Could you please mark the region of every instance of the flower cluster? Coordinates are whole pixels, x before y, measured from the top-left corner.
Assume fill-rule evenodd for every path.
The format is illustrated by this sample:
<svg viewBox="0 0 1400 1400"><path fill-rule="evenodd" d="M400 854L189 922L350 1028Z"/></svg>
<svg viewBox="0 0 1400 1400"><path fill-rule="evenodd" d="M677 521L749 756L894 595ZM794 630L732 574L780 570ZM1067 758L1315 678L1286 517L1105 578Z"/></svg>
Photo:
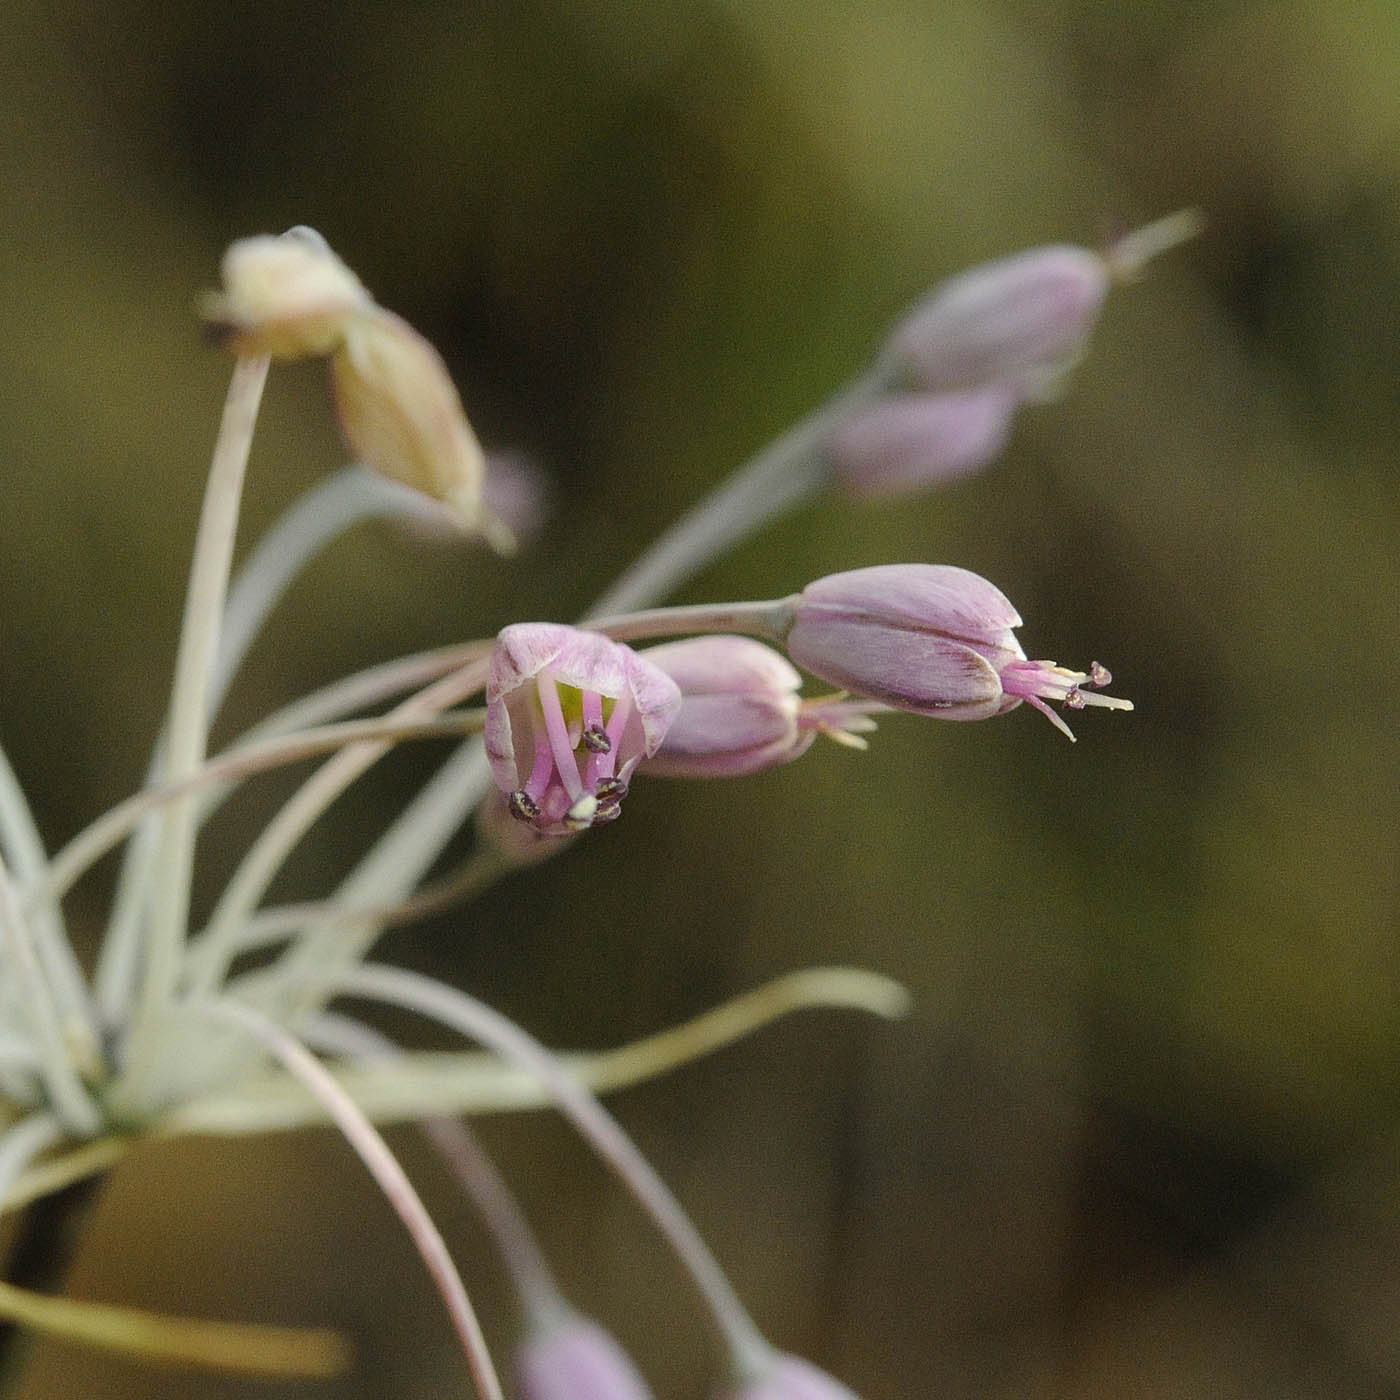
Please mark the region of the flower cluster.
<svg viewBox="0 0 1400 1400"><path fill-rule="evenodd" d="M50 856L16 778L0 756L0 1054L0 1208L12 1208L114 1163L146 1132L258 1132L316 1120L335 1123L385 1191L435 1280L480 1396L501 1396L493 1360L449 1251L375 1123L417 1121L477 1204L519 1294L525 1333L515 1363L524 1400L646 1400L647 1384L614 1339L564 1301L512 1195L459 1117L481 1109L553 1103L615 1171L671 1245L705 1303L726 1353L720 1383L730 1400L854 1400L844 1385L764 1339L682 1208L593 1092L598 1063L560 1057L468 992L366 958L384 927L461 900L618 817L636 780L732 778L775 769L808 753L819 735L858 750L886 712L975 721L1030 703L1070 733L1050 704L1128 710L1097 662L1082 672L1025 657L1012 604L987 580L952 565L889 564L833 574L777 599L664 608L657 601L725 548L835 479L865 495L904 488L985 463L1003 442L1014 409L1045 394L1083 347L1110 285L1189 230L1183 217L1132 234L1102 257L1079 249L1043 249L976 269L938 290L897 328L871 373L755 459L655 543L579 624L523 620L487 636L348 676L278 711L222 753L208 753L211 723L263 618L311 557L359 518L421 511L420 492L502 547L509 533L483 502L484 458L443 361L420 334L377 303L317 234L305 229L235 242L204 308L212 339L237 357L200 520L166 726L155 742L148 784ZM272 360L326 358L345 439L360 463L312 491L232 570L242 487L259 399ZM456 745L434 778L324 899L285 907L267 901L268 889L301 838L345 789L397 743L433 740ZM6 1315L77 1339L223 1368L320 1375L346 1360L335 1339L203 1326L15 1294ZM628 1059L632 1078L647 1077L800 1006L839 1006L898 1016L906 998L888 979L848 969L807 969L734 1001L719 1032L657 1038ZM196 836L214 810L255 774L317 757L323 761L255 838L202 922L190 915ZM408 1009L490 1052L461 1051L457 1076L328 1006L342 995ZM65 932L64 898L89 869L118 846L123 859L95 970L81 967ZM474 813L478 840L463 869L426 884L436 859ZM803 695L807 679L834 689Z"/></svg>

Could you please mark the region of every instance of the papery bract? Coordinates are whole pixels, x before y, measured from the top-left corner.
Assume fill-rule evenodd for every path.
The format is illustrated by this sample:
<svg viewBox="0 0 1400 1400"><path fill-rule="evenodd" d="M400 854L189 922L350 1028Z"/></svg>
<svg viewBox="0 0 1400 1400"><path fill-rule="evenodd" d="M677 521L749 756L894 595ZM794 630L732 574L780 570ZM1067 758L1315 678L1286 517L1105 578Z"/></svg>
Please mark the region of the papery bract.
<svg viewBox="0 0 1400 1400"><path fill-rule="evenodd" d="M341 341L349 318L372 305L371 298L357 278L314 231L298 227L281 236L261 235L237 240L226 250L221 267L223 290L205 296L201 307L213 339L242 355L267 354L279 360L329 354Z"/></svg>
<svg viewBox="0 0 1400 1400"><path fill-rule="evenodd" d="M877 566L829 576L810 584L798 597L786 643L789 656L801 667L832 683L899 709L946 719L977 720L1005 712L1025 699L1072 739L1072 732L1044 701L1057 700L1074 709L1090 705L1130 711L1131 703L1094 692L1112 677L1095 662L1088 672L1071 671L1047 661L1028 661L1014 633L1022 619L1002 593L981 576L955 566L912 564Z"/></svg>
<svg viewBox="0 0 1400 1400"><path fill-rule="evenodd" d="M500 633L490 661L484 739L495 782L507 798L513 816L548 834L565 834L616 818L636 764L656 753L682 701L675 681L628 647L601 635L557 623L512 624Z"/></svg>
<svg viewBox="0 0 1400 1400"><path fill-rule="evenodd" d="M621 1347L609 1333L586 1318L573 1313L528 1335L517 1351L516 1366L521 1400L651 1400L651 1391Z"/></svg>
<svg viewBox="0 0 1400 1400"><path fill-rule="evenodd" d="M733 1389L723 1392L718 1400L859 1400L854 1392L807 1361L789 1354L775 1354L770 1365L757 1377Z"/></svg>

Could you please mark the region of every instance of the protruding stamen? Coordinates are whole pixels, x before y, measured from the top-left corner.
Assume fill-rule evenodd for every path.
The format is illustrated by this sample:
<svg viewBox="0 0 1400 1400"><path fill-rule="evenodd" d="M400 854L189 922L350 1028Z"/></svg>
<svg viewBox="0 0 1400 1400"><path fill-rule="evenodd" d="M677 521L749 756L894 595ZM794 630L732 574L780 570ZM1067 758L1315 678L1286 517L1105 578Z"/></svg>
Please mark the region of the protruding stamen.
<svg viewBox="0 0 1400 1400"><path fill-rule="evenodd" d="M593 824L599 809L599 800L591 793L583 793L568 810L563 819L563 823L569 830L580 831L585 830Z"/></svg>
<svg viewBox="0 0 1400 1400"><path fill-rule="evenodd" d="M1112 673L1098 661L1091 661L1089 669L1089 679L1087 683L1094 687L1099 688L1112 684Z"/></svg>
<svg viewBox="0 0 1400 1400"><path fill-rule="evenodd" d="M572 802L577 803L584 790L574 753L574 744L569 735L555 680L548 671L542 671L537 680L537 691L555 767L561 782Z"/></svg>
<svg viewBox="0 0 1400 1400"><path fill-rule="evenodd" d="M529 823L537 822L541 814L541 807L524 789L513 791L508 797L507 804L511 815L518 820Z"/></svg>

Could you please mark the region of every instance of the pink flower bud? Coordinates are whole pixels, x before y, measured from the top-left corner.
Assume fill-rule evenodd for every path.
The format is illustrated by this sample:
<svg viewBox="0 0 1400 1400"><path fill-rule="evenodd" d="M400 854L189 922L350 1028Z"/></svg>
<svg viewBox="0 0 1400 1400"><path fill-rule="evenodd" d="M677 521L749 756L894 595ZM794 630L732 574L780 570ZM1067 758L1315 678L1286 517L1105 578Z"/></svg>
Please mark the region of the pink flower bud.
<svg viewBox="0 0 1400 1400"><path fill-rule="evenodd" d="M680 690L669 676L627 647L602 635L554 623L510 625L500 633L490 661L484 740L493 775L515 817L552 836L573 832L616 818L636 764L656 753L681 701Z"/></svg>
<svg viewBox="0 0 1400 1400"><path fill-rule="evenodd" d="M560 1321L530 1335L518 1349L516 1361L521 1400L651 1400L651 1391L616 1341L606 1331L581 1316L572 1313Z"/></svg>
<svg viewBox="0 0 1400 1400"><path fill-rule="evenodd" d="M664 776L696 778L748 774L793 760L809 747L816 732L798 727L800 675L784 657L761 643L741 636L702 636L649 648L641 655L676 681L682 696L682 703L655 756L648 762L648 772Z"/></svg>
<svg viewBox="0 0 1400 1400"><path fill-rule="evenodd" d="M904 362L917 386L932 392L1003 384L1024 397L1044 396L1081 354L1111 282L1110 268L1103 258L1085 249L1062 244L1031 250L980 265L944 282L915 307L893 333L889 348Z"/></svg>
<svg viewBox="0 0 1400 1400"><path fill-rule="evenodd" d="M650 648L641 654L673 678L681 689L682 704L657 753L647 763L647 773L663 777L704 778L746 775L790 762L805 753L819 733L857 749L866 747L859 734L874 728L869 712L887 707L837 696L803 700L798 696L802 677L786 659L762 643L743 636L723 635L691 638Z"/></svg>
<svg viewBox="0 0 1400 1400"><path fill-rule="evenodd" d="M737 1388L724 1393L720 1400L858 1400L854 1392L803 1359L791 1355L775 1353L770 1366L760 1375Z"/></svg>
<svg viewBox="0 0 1400 1400"><path fill-rule="evenodd" d="M990 388L941 394L897 394L879 401L840 425L832 434L827 447L844 487L858 497L874 497L898 494L971 473L992 462L1004 448L1019 399L1016 389L999 384Z"/></svg>
<svg viewBox="0 0 1400 1400"><path fill-rule="evenodd" d="M1132 703L1097 693L1112 677L1095 662L1087 673L1060 668L1050 661L1028 661L1013 633L1022 620L1002 593L979 575L949 565L882 565L829 576L809 585L797 599L786 645L795 663L831 683L899 709L947 719L978 720L1008 711L1025 699L1073 740L1073 734L1044 701L1057 700L1073 710L1089 705L1130 711Z"/></svg>

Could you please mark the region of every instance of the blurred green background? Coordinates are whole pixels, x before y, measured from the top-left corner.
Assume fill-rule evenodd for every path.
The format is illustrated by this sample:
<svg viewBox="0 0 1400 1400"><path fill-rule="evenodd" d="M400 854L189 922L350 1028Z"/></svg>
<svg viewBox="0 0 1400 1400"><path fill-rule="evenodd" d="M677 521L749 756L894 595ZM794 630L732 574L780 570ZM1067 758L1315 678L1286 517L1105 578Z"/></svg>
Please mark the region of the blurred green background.
<svg viewBox="0 0 1400 1400"><path fill-rule="evenodd" d="M1028 710L976 727L891 718L864 758L824 745L794 767L741 783L638 783L623 820L463 912L390 936L385 952L480 992L554 1044L601 1047L680 1019L771 974L813 962L856 962L903 979L918 1001L904 1025L811 1014L614 1104L699 1222L767 1331L877 1400L911 1397L1379 1397L1400 1394L1400 997L1397 914L1397 449L1400 445L1400 9L1390 0L1104 4L1091 0L741 0L446 3L8 3L0 23L0 440L4 454L0 732L54 846L139 783L164 700L194 522L229 365L201 344L192 307L233 236L313 223L378 295L441 346L487 445L527 452L553 479L558 512L516 563L368 527L315 565L253 654L226 731L347 669L526 618L574 616L661 525L863 365L893 317L935 280L975 261L1047 241L1087 243L1189 203L1208 211L1209 232L1115 295L1067 398L1025 413L999 467L947 492L872 506L825 500L708 570L684 598L773 596L840 567L911 558L961 563L996 580L1022 611L1029 654L1110 664L1135 716L1082 715L1072 748ZM359 1369L334 1384L274 1385L151 1371L61 1346L32 1347L13 1380L24 1397L464 1395L467 1377L419 1264L343 1143L312 1134L144 1149L106 1183L69 1278L74 1295L217 1315L333 1323L356 1334ZM699 1400L717 1373L706 1323L639 1215L558 1122L544 1115L483 1125L579 1303L615 1328L666 1399ZM342 459L319 371L276 371L254 453L246 529L255 531ZM310 841L282 893L322 891L431 769L420 748L372 775ZM396 1134L503 1348L514 1318L479 1230L412 1135ZM203 852L206 895L285 788L269 781L217 826ZM77 896L78 922L98 923L101 879Z"/></svg>

